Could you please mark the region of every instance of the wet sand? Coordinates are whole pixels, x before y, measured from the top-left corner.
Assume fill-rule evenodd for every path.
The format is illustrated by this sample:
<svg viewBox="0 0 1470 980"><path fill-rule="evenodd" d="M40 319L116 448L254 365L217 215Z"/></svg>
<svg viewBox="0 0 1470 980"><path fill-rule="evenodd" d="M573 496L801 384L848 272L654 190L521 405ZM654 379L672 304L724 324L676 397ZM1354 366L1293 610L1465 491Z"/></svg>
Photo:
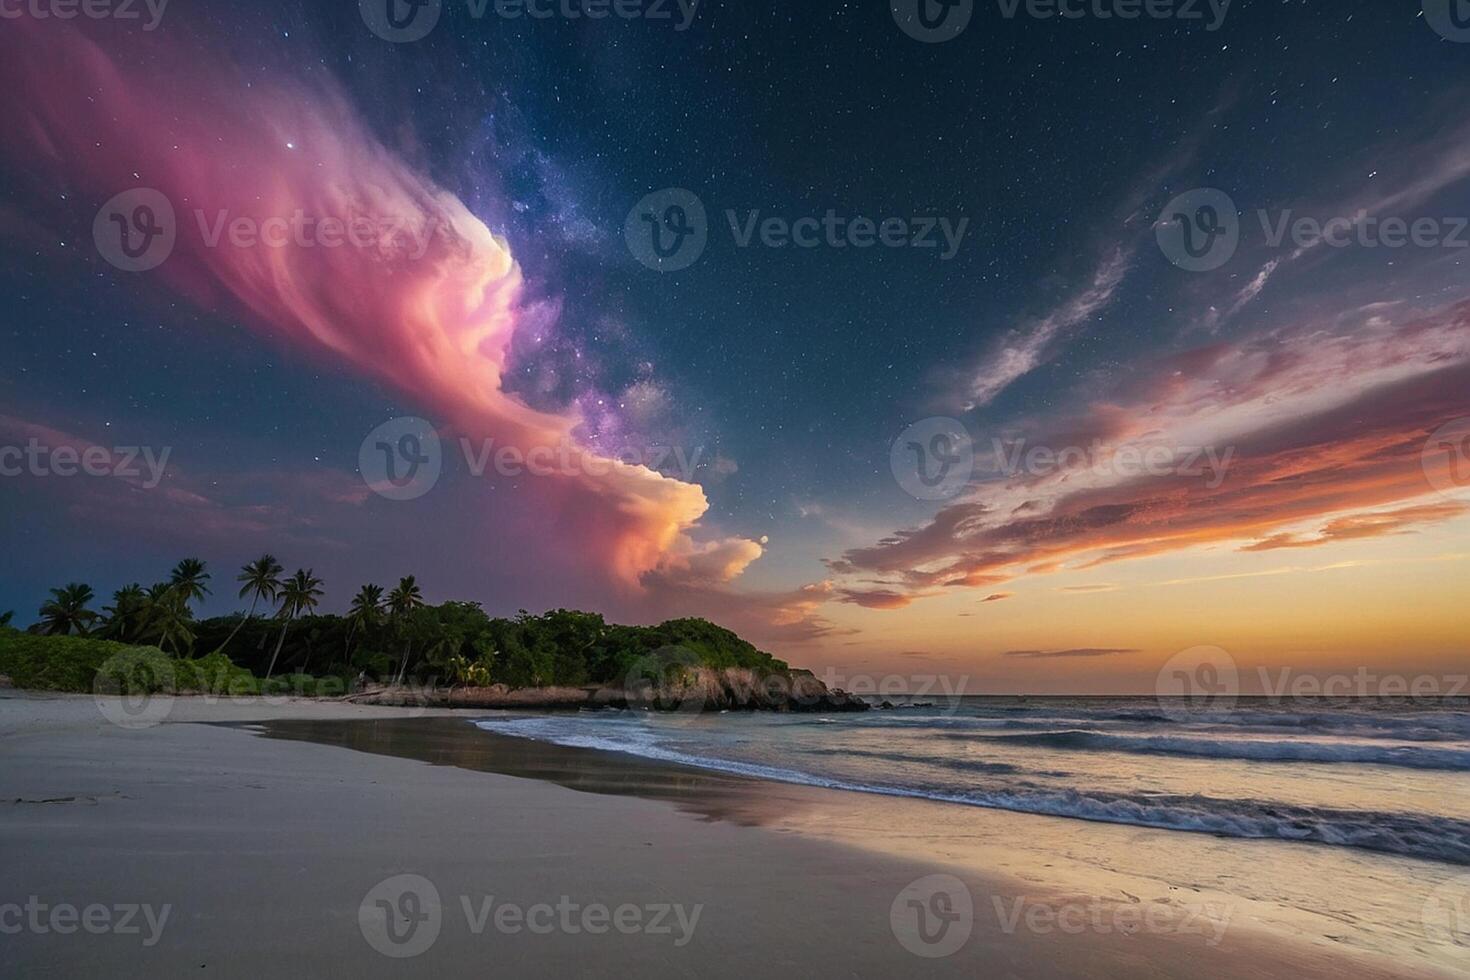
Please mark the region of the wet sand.
<svg viewBox="0 0 1470 980"><path fill-rule="evenodd" d="M1066 824L1069 833L1110 845L1112 829L1012 814L968 814L982 848L922 803L790 786L487 735L456 717L403 717L410 712L310 702L273 705L179 699L163 725L130 731L103 722L91 698L0 697L0 957L11 976L279 976L495 975L808 976L1213 977L1380 978L1454 975L1274 933L1241 914L1219 933L1202 921L1184 929L1185 896L1098 895L1104 910L1161 904L1173 919L1110 914L1069 923L1044 914L1081 887L1112 888L1059 858L1054 868L1029 856L983 868L997 830ZM929 891L903 892L916 880L939 872L961 879L974 904L968 919ZM135 912L136 933L77 925L116 926L127 906L148 906L161 930ZM379 885L402 874L429 882L439 902L416 882L409 902L401 884ZM927 924L928 944L915 934L920 913L933 913Z"/></svg>

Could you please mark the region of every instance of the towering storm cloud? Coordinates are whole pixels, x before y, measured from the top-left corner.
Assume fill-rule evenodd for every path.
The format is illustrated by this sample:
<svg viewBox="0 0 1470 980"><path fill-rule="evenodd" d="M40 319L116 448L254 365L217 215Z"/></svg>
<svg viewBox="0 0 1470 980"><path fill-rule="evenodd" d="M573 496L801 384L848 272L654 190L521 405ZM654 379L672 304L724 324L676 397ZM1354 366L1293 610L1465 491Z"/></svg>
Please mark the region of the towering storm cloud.
<svg viewBox="0 0 1470 980"><path fill-rule="evenodd" d="M177 240L167 262L146 274L206 308L243 309L247 323L331 364L387 383L461 435L529 452L543 446L558 451L557 474L536 482L536 505L574 548L625 586L636 587L651 574L675 578L702 554L740 552L743 561L727 565L733 575L761 551L754 542L694 542L687 534L709 506L701 488L639 466L600 457L576 441L577 415L534 410L505 389L503 381L511 338L537 312L524 305L522 275L509 246L465 206L376 140L335 87L231 71L206 47L180 43L181 35L107 38L106 49L68 23L9 21L0 37L0 79L9 93L0 108L10 162L35 181L38 201L57 202L56 186L97 205L118 193L147 187L162 194L174 211Z"/></svg>

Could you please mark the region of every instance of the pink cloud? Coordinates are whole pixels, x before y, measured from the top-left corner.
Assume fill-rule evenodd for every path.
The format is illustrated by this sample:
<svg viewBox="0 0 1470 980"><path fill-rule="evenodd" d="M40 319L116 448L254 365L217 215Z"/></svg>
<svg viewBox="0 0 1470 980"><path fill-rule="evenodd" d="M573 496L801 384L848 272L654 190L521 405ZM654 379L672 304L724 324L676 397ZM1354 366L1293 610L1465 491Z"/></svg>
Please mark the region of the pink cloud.
<svg viewBox="0 0 1470 980"><path fill-rule="evenodd" d="M585 461L575 474L542 480L536 496L539 511L565 544L629 590L670 564L715 577L736 574L761 553L753 541L694 544L690 534L708 506L702 489L634 465L600 458L577 442L578 414L536 411L505 390L502 379L513 335L522 322L541 315L523 304L522 275L509 247L460 201L409 166L370 134L339 92L325 83L309 90L286 80L237 77L216 53L167 47L174 40L110 38L106 51L73 25L19 21L9 24L0 39L0 80L9 92L0 119L10 136L4 151L45 183L59 179L99 202L135 186L160 190L175 208L179 237L172 256L149 276L203 306L245 312L247 322L264 335L346 370L390 385L464 435L522 449L571 444ZM362 216L391 233L369 245L231 245L227 222L244 217L256 224L300 215L348 221Z"/></svg>
<svg viewBox="0 0 1470 980"><path fill-rule="evenodd" d="M1098 460L978 486L969 497L942 508L929 522L848 552L830 565L837 574L877 573L902 580L910 597L937 586L984 587L1018 576L1089 567L1227 541L1257 541L1254 550L1398 533L1417 525L1448 519L1465 510L1457 504L1413 504L1452 478L1433 471L1451 461L1424 455L1425 440L1444 423L1470 416L1470 303L1401 324L1380 322L1336 335L1315 328L1272 332L1181 354L1158 365L1144 378L1124 378L1106 406L1108 440ZM1229 448L1229 464L1210 478L1175 465L1155 474L1105 465L1114 449L1130 445L1178 448L1171 462L1181 462L1188 447ZM1077 423L1065 416L1054 427L1041 420L1030 424L1039 444L1057 444L1046 433L1076 434ZM1326 522L1319 539L1302 539L1287 532L1312 519ZM903 604L897 592L885 600L893 609Z"/></svg>

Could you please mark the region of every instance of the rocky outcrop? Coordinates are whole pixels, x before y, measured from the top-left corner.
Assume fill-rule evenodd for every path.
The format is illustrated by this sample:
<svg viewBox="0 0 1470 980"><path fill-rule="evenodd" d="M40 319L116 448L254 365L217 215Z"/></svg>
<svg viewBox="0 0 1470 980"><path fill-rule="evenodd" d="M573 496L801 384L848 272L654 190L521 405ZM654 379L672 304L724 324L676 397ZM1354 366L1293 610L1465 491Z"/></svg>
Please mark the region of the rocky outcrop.
<svg viewBox="0 0 1470 980"><path fill-rule="evenodd" d="M617 685L578 687L546 687L511 689L504 685L444 688L377 688L350 697L358 703L386 705L525 710L626 709L697 713L710 711L849 712L869 710L868 702L840 690L830 689L808 671L760 675L748 669L733 668L721 670L701 667L678 670L657 678L636 678Z"/></svg>
<svg viewBox="0 0 1470 980"><path fill-rule="evenodd" d="M700 667L687 670L675 677L599 690L594 697L595 702L611 707L674 711L754 710L804 712L843 712L868 710L867 702L843 691L830 689L808 671L761 675L747 669L731 668L720 670Z"/></svg>

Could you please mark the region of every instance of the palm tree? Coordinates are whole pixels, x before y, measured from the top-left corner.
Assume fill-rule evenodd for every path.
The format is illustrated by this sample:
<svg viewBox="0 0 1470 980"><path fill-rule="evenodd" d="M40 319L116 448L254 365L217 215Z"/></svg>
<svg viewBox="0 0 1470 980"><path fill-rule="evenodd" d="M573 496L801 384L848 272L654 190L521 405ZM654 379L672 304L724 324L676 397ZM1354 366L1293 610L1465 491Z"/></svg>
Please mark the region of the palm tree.
<svg viewBox="0 0 1470 980"><path fill-rule="evenodd" d="M271 677L285 637L287 629L292 619L301 614L315 609L323 593L321 580L315 576L311 570L299 569L280 586L281 605L278 615L282 620L282 628L266 676L267 681Z"/></svg>
<svg viewBox="0 0 1470 980"><path fill-rule="evenodd" d="M86 608L95 596L91 587L82 583L71 583L62 588L50 590L52 598L40 607L41 633L56 635L67 635L74 632L85 635L91 623L98 618L98 614Z"/></svg>
<svg viewBox="0 0 1470 980"><path fill-rule="evenodd" d="M391 620L400 631L405 630L407 616L414 610L424 605L422 594L416 583L415 576L408 576L401 579L399 585L389 594L388 605ZM412 639L408 637L394 684L399 683L406 669Z"/></svg>
<svg viewBox="0 0 1470 980"><path fill-rule="evenodd" d="M284 569L272 555L264 554L259 558L242 566L240 575L236 578L242 585L238 595L241 599L251 595L251 604L247 616L239 622L219 648L221 652L234 638L246 620L253 619L258 602L264 598L275 599L281 587L280 576Z"/></svg>
<svg viewBox="0 0 1470 980"><path fill-rule="evenodd" d="M344 654L350 664L350 645L354 634L359 630L366 630L381 623L383 612L383 587L373 584L363 585L352 601L347 618L349 626Z"/></svg>
<svg viewBox="0 0 1470 980"><path fill-rule="evenodd" d="M196 558L187 558L178 562L171 574L171 586L178 591L186 607L190 602L210 594L210 590L204 583L212 577L206 570L205 562Z"/></svg>
<svg viewBox="0 0 1470 980"><path fill-rule="evenodd" d="M146 590L143 597L141 615L143 622L141 635L155 640L160 648L176 655L193 645L194 634L190 627L192 615L183 596L174 583L156 583Z"/></svg>
<svg viewBox="0 0 1470 980"><path fill-rule="evenodd" d="M146 596L141 586L136 583L131 583L114 592L112 606L104 607L104 612L108 615L100 633L107 639L126 641L138 638L145 624L146 616Z"/></svg>

